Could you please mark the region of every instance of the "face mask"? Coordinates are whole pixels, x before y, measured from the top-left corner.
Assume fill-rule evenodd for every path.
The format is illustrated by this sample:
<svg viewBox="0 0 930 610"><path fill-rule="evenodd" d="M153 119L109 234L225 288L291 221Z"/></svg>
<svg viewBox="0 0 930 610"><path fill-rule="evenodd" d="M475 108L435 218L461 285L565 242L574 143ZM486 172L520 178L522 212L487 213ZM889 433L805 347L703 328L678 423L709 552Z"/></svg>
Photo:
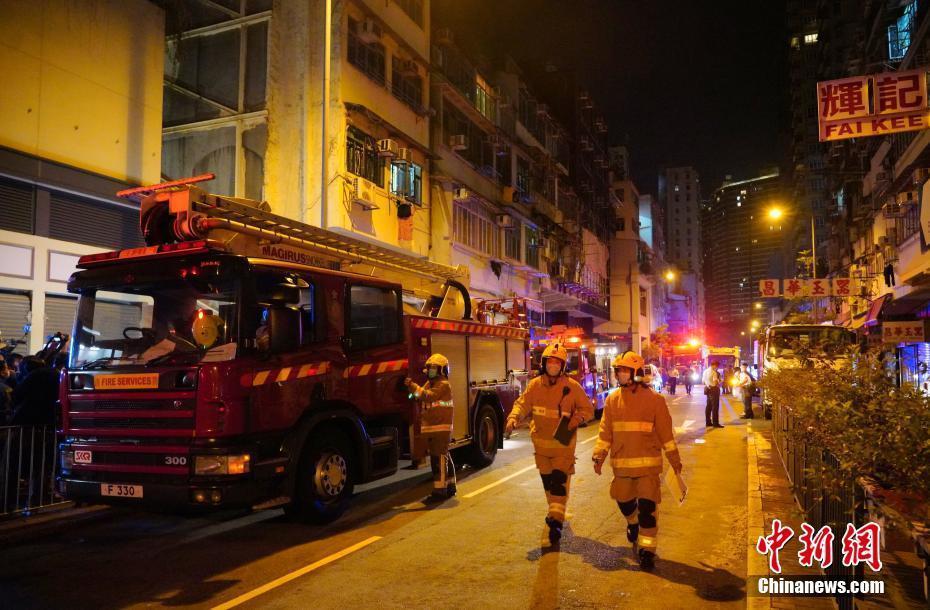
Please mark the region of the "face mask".
<svg viewBox="0 0 930 610"><path fill-rule="evenodd" d="M546 367L545 366L547 375L554 377L561 375L562 365L560 362L552 360L547 360Z"/></svg>
<svg viewBox="0 0 930 610"><path fill-rule="evenodd" d="M434 367L429 367L427 373L428 378L431 379L435 379L438 375L438 369Z"/></svg>
<svg viewBox="0 0 930 610"><path fill-rule="evenodd" d="M626 385L630 383L631 379L631 373L627 370L619 371L617 375L620 385Z"/></svg>

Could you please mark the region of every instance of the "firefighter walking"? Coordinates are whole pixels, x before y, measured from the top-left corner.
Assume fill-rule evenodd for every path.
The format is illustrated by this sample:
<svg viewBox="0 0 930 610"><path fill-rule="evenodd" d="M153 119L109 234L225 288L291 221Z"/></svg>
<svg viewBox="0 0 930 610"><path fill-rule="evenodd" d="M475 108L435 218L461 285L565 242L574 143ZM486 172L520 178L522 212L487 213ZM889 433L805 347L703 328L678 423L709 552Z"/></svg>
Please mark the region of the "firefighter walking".
<svg viewBox="0 0 930 610"><path fill-rule="evenodd" d="M505 434L508 438L515 427L528 416L533 416L530 427L537 469L540 473L548 504L548 512L545 521L549 529L549 540L554 545L560 540L565 516L571 476L574 472L575 452L578 426L593 417L593 407L590 400L579 383L565 375L567 352L560 344L552 344L545 349L541 358L542 374L530 381L525 391L516 401L506 423ZM570 438L563 437L564 443L555 437L563 417L567 419L563 425L570 433Z"/></svg>
<svg viewBox="0 0 930 610"><path fill-rule="evenodd" d="M611 363L621 387L611 393L606 400L599 429L599 436L593 453L594 469L598 476L608 458L614 474L609 494L617 503L627 522L627 538L638 551L638 558L643 569L650 570L654 567L657 544L657 506L661 499L660 488L660 476L662 469L662 450L676 473L680 473L682 468L679 452L674 437L672 421L665 399L642 381L645 363L642 357L630 350L617 356Z"/></svg>
<svg viewBox="0 0 930 610"><path fill-rule="evenodd" d="M456 492L456 483L455 470L449 452L453 420L453 402L452 389L448 380L449 374L449 363L447 358L438 353L430 355L425 364L425 371L429 380L421 387L408 378L404 381L413 398L419 401L421 412L421 434L426 442L433 476L433 491L428 500L437 501L454 496Z"/></svg>

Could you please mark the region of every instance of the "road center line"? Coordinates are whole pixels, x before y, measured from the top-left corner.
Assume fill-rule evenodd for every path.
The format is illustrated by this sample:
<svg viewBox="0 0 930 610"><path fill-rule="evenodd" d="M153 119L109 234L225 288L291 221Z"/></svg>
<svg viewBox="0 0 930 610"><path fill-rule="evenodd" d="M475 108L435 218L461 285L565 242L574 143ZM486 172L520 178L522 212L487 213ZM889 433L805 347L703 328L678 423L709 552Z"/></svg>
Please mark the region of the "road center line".
<svg viewBox="0 0 930 610"><path fill-rule="evenodd" d="M467 494L461 497L465 499L471 498L497 486L507 481L528 471L536 468L536 464L533 464L507 476Z"/></svg>
<svg viewBox="0 0 930 610"><path fill-rule="evenodd" d="M328 556L318 561L292 572L222 604L215 606L210 610L226 610L238 606L263 594L317 569L335 561L367 546L381 539L381 536L373 536L365 540Z"/></svg>

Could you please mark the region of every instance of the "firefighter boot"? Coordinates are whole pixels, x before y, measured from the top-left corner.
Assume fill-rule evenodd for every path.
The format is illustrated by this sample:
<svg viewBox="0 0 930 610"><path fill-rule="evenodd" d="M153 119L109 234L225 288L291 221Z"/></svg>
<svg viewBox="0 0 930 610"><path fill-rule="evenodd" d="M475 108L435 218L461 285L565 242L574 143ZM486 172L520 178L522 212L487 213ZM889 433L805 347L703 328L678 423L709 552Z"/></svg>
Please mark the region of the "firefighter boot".
<svg viewBox="0 0 930 610"><path fill-rule="evenodd" d="M549 529L549 540L552 545L558 544L561 538L563 523L551 517L546 517L545 521Z"/></svg>
<svg viewBox="0 0 930 610"><path fill-rule="evenodd" d="M655 558L656 556L653 552L646 549L639 549L638 555L639 561L641 568L645 571L652 571L655 565Z"/></svg>

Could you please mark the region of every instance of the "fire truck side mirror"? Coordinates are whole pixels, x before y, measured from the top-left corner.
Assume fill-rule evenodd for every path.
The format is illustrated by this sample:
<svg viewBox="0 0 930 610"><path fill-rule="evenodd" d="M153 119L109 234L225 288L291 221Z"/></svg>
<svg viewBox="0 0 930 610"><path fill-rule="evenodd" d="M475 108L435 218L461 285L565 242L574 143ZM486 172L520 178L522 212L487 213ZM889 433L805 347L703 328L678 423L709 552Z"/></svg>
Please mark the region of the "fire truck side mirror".
<svg viewBox="0 0 930 610"><path fill-rule="evenodd" d="M298 309L290 307L274 306L269 309L269 326L270 352L275 354L294 351L300 346L300 313Z"/></svg>

